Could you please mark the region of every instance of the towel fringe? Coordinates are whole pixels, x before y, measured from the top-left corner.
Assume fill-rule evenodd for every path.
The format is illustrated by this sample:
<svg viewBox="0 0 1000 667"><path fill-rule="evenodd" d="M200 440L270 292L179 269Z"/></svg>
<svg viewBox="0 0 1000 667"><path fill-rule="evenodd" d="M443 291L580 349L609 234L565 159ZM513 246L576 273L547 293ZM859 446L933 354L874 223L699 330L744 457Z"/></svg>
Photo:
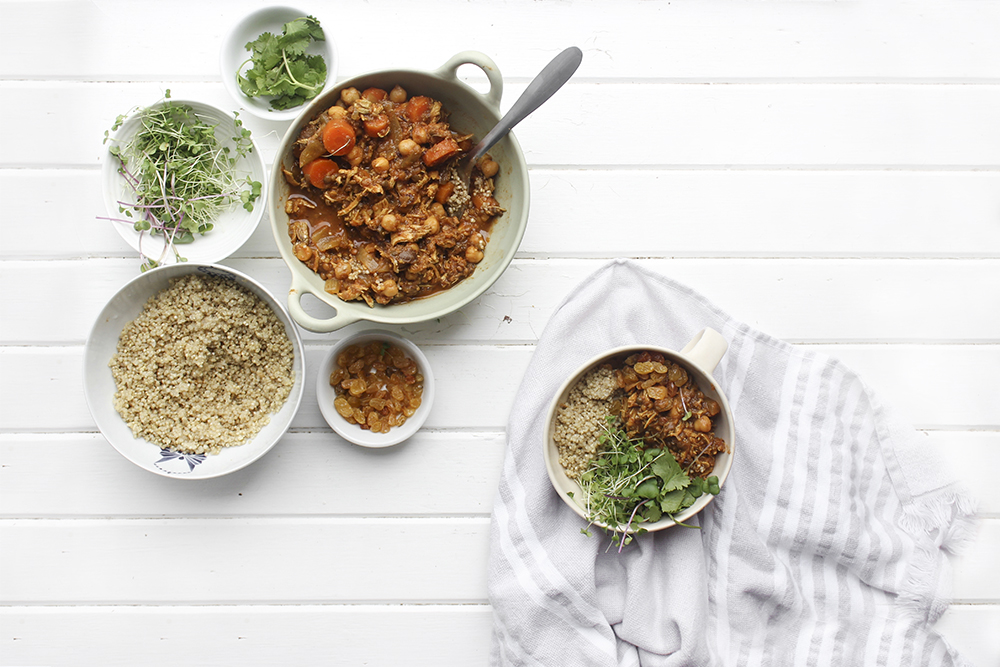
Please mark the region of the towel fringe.
<svg viewBox="0 0 1000 667"><path fill-rule="evenodd" d="M977 502L963 490L953 485L915 500L904 508L899 526L915 537L916 547L898 596L904 610L929 623L934 623L947 608L950 601L950 578L946 554L955 556L974 541L977 528L976 514Z"/></svg>

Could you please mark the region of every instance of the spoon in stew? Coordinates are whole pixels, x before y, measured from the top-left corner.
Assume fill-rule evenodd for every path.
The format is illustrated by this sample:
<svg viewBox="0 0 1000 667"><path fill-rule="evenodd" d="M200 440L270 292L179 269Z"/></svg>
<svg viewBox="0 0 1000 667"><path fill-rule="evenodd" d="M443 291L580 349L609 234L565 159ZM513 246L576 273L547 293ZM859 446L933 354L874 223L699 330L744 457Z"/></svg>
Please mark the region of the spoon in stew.
<svg viewBox="0 0 1000 667"><path fill-rule="evenodd" d="M517 124L547 100L570 79L582 61L582 51L576 46L566 49L556 56L532 81L519 98L493 129L463 158L456 168L456 174L469 192L473 168L479 159Z"/></svg>

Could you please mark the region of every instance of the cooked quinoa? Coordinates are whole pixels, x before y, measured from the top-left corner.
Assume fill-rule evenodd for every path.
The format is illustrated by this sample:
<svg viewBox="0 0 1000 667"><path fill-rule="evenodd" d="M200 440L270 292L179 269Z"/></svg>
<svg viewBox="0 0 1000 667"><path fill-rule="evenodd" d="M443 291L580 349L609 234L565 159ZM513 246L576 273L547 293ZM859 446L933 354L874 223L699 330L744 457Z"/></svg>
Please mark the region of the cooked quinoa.
<svg viewBox="0 0 1000 667"><path fill-rule="evenodd" d="M575 479L585 472L598 449L600 435L606 423L605 419L610 412L617 386L612 370L605 366L590 371L573 386L566 400L557 411L553 437L559 453L559 461L568 477Z"/></svg>
<svg viewBox="0 0 1000 667"><path fill-rule="evenodd" d="M142 437L160 447L190 453L218 453L222 448L242 445L258 433L287 400L294 382L294 348L280 320L266 303L247 289L221 277L191 274L170 281L170 286L150 299L139 316L123 328L116 352L109 362L117 387L113 405L136 437Z"/></svg>

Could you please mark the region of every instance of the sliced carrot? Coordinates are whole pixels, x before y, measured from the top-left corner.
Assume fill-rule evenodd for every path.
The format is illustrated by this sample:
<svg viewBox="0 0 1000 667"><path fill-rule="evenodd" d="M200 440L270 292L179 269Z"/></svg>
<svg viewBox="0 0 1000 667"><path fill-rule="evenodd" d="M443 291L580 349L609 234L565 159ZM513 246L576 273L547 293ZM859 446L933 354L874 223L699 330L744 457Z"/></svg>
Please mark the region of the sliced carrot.
<svg viewBox="0 0 1000 667"><path fill-rule="evenodd" d="M430 109L431 103L431 99L424 96L417 96L411 98L406 104L406 115L411 122L416 122L424 120Z"/></svg>
<svg viewBox="0 0 1000 667"><path fill-rule="evenodd" d="M331 173L337 171L338 167L334 161L324 158L318 158L306 164L302 169L303 173L315 187L324 189L326 176Z"/></svg>
<svg viewBox="0 0 1000 667"><path fill-rule="evenodd" d="M449 137L435 144L426 151L423 157L424 163L429 167L433 167L441 163L461 151L458 145L454 140Z"/></svg>
<svg viewBox="0 0 1000 667"><path fill-rule="evenodd" d="M342 156L348 154L354 146L356 133L352 125L346 119L338 118L327 122L323 129L323 140L324 146L329 153L335 156Z"/></svg>
<svg viewBox="0 0 1000 667"><path fill-rule="evenodd" d="M383 137L389 132L389 120L387 115L383 114L379 114L373 118L364 121L364 126L366 134L370 137Z"/></svg>
<svg viewBox="0 0 1000 667"><path fill-rule="evenodd" d="M361 97L370 101L380 101L384 100L388 97L388 93L383 89L372 87L362 92Z"/></svg>
<svg viewBox="0 0 1000 667"><path fill-rule="evenodd" d="M455 187L454 183L450 181L446 181L440 185L435 195L435 201L439 203L444 204L451 196L454 193Z"/></svg>

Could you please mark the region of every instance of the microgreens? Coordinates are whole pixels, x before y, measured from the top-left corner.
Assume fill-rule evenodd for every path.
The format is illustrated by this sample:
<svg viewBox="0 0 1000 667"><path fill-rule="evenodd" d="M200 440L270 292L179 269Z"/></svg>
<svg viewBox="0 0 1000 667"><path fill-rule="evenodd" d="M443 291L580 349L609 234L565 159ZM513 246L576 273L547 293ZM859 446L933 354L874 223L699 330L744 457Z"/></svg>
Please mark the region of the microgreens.
<svg viewBox="0 0 1000 667"><path fill-rule="evenodd" d="M159 258L148 257L140 251L144 260L142 271L162 264L169 247L178 261L185 261L174 245L190 243L213 229L215 220L237 202L251 212L263 186L249 176L241 179L235 169L238 159L253 151L250 132L235 113L233 147L220 144L216 136L216 127L199 118L191 106L176 102L166 101L139 111L140 130L119 145L106 131L104 142L112 141L108 151L119 160L119 172L133 193L134 201L119 201L119 210L126 218L109 218L116 222L129 224L142 235L147 232L165 237L166 244ZM111 131L120 129L128 115L117 116ZM168 89L164 100L171 97Z"/></svg>
<svg viewBox="0 0 1000 667"><path fill-rule="evenodd" d="M590 522L581 532L590 536L589 527L595 523L603 524L612 535L612 543L617 544L619 551L632 540L631 530L638 526L633 535L645 532L641 524L658 522L665 514L681 525L691 527L676 520L674 516L690 506L704 493L719 494L719 483L716 475L705 479L688 475L668 449L650 448L645 450L643 440L629 438L616 416L608 416L600 441L599 454L579 480L584 496L585 511Z"/></svg>

